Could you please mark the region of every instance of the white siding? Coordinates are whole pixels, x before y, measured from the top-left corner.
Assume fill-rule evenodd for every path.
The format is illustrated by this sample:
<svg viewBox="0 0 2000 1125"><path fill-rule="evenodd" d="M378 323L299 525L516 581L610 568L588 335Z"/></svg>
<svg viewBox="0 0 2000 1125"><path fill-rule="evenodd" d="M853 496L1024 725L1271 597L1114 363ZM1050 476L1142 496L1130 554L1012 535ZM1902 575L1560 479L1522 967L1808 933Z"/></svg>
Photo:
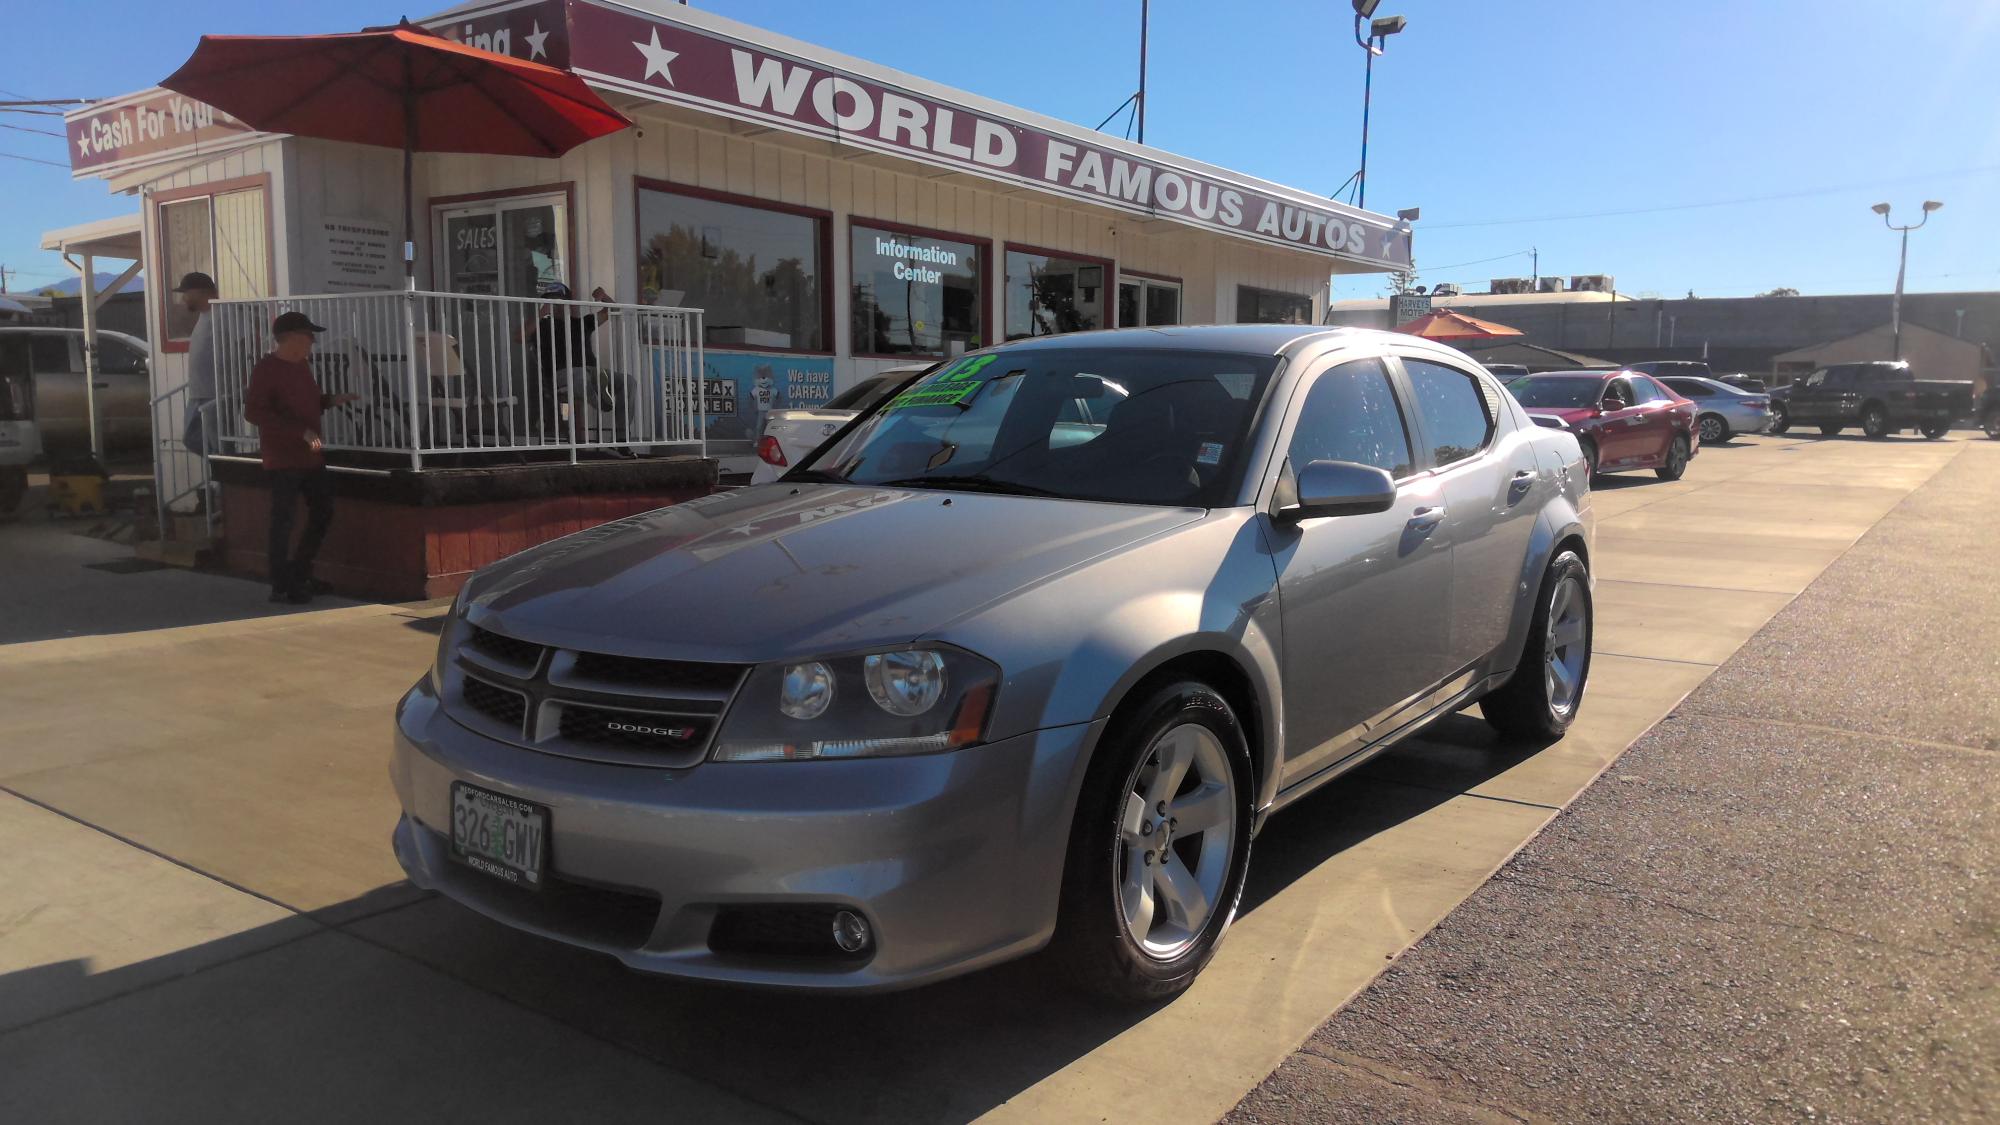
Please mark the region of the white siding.
<svg viewBox="0 0 2000 1125"><path fill-rule="evenodd" d="M667 181L829 211L834 223L827 283L833 287L836 390L904 360L850 359L847 222L850 217L881 219L992 241L986 278L989 292L1001 291L1005 246L1010 242L1110 259L1123 268L1181 279L1184 322L1233 321L1239 283L1315 296L1323 294L1332 263L1318 256L1263 246L1162 221L1145 220L938 170L767 132L748 137L721 120L642 115L638 127L585 145L559 159L420 154L414 172L419 285L431 284L431 201L447 197L566 184L573 186L573 276L580 292L600 284L621 297L635 294L637 270L635 178ZM401 154L391 150L292 138L180 170L148 186L177 187L269 170L273 176L278 291L293 294L315 286L308 241L320 216L376 218L401 228ZM179 379L179 356L156 357L156 369ZM1107 287L1106 308L1115 308L1116 287ZM148 248L154 247L148 208Z"/></svg>

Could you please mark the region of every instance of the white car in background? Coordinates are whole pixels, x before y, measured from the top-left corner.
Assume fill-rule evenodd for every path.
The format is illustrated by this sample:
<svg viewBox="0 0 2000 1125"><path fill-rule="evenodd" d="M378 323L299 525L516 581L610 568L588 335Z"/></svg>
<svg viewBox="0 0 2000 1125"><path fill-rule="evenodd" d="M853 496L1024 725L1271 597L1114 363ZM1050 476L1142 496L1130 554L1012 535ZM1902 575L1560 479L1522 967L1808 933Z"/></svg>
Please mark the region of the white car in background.
<svg viewBox="0 0 2000 1125"><path fill-rule="evenodd" d="M768 416L756 447L759 462L750 478L753 485L774 481L857 415L871 407L910 379L933 365L925 363L892 368L865 379L818 407L774 411Z"/></svg>

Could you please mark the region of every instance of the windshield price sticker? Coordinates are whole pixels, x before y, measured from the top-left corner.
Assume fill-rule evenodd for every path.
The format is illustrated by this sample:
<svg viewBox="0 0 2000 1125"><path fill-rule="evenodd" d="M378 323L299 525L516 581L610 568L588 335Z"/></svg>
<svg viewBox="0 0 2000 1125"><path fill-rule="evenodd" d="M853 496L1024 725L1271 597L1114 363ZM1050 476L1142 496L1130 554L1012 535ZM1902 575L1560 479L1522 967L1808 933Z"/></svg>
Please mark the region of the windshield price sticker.
<svg viewBox="0 0 2000 1125"><path fill-rule="evenodd" d="M930 380L898 396L884 408L885 412L913 408L950 405L966 405L989 381L978 377L998 357L992 354L962 358Z"/></svg>

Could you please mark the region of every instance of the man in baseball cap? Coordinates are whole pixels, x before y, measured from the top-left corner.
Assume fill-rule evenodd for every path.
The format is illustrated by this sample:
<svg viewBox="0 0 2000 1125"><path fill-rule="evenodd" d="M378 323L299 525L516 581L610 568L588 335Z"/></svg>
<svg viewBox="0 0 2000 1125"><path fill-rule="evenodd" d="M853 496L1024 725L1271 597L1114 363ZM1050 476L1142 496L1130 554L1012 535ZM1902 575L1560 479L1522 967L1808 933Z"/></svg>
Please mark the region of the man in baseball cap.
<svg viewBox="0 0 2000 1125"><path fill-rule="evenodd" d="M276 347L254 366L245 395L244 416L258 431L260 451L270 493L268 552L272 601L301 605L328 588L312 576L312 564L334 516L334 497L331 479L325 467L320 429L323 410L359 400L358 394L322 394L307 363L317 334L326 330L300 311L288 311L277 317L271 326ZM302 496L308 511L307 525L294 551L291 540L295 509Z"/></svg>
<svg viewBox="0 0 2000 1125"><path fill-rule="evenodd" d="M210 275L199 271L186 273L172 291L180 296L183 307L196 318L188 337L188 349L186 358L187 398L184 437L186 448L198 457L212 452L207 438L211 424L207 417L217 397L211 319L208 313L209 305L218 295L216 283Z"/></svg>

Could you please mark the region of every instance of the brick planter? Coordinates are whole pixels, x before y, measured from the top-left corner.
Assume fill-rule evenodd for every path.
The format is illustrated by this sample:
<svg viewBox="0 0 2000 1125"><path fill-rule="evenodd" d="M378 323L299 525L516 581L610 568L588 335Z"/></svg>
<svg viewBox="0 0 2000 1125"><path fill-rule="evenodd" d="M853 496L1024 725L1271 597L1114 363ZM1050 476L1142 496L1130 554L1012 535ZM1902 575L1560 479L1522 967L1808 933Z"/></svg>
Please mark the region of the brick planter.
<svg viewBox="0 0 2000 1125"><path fill-rule="evenodd" d="M714 491L717 463L703 458L445 469L365 474L335 472L336 514L314 572L344 594L388 600L419 600L453 595L474 570L531 546L625 516L685 501ZM218 560L227 572L261 579L269 574L267 551L269 492L259 466L217 459L214 474L222 486L223 533ZM303 528L305 516L302 506L294 525Z"/></svg>

